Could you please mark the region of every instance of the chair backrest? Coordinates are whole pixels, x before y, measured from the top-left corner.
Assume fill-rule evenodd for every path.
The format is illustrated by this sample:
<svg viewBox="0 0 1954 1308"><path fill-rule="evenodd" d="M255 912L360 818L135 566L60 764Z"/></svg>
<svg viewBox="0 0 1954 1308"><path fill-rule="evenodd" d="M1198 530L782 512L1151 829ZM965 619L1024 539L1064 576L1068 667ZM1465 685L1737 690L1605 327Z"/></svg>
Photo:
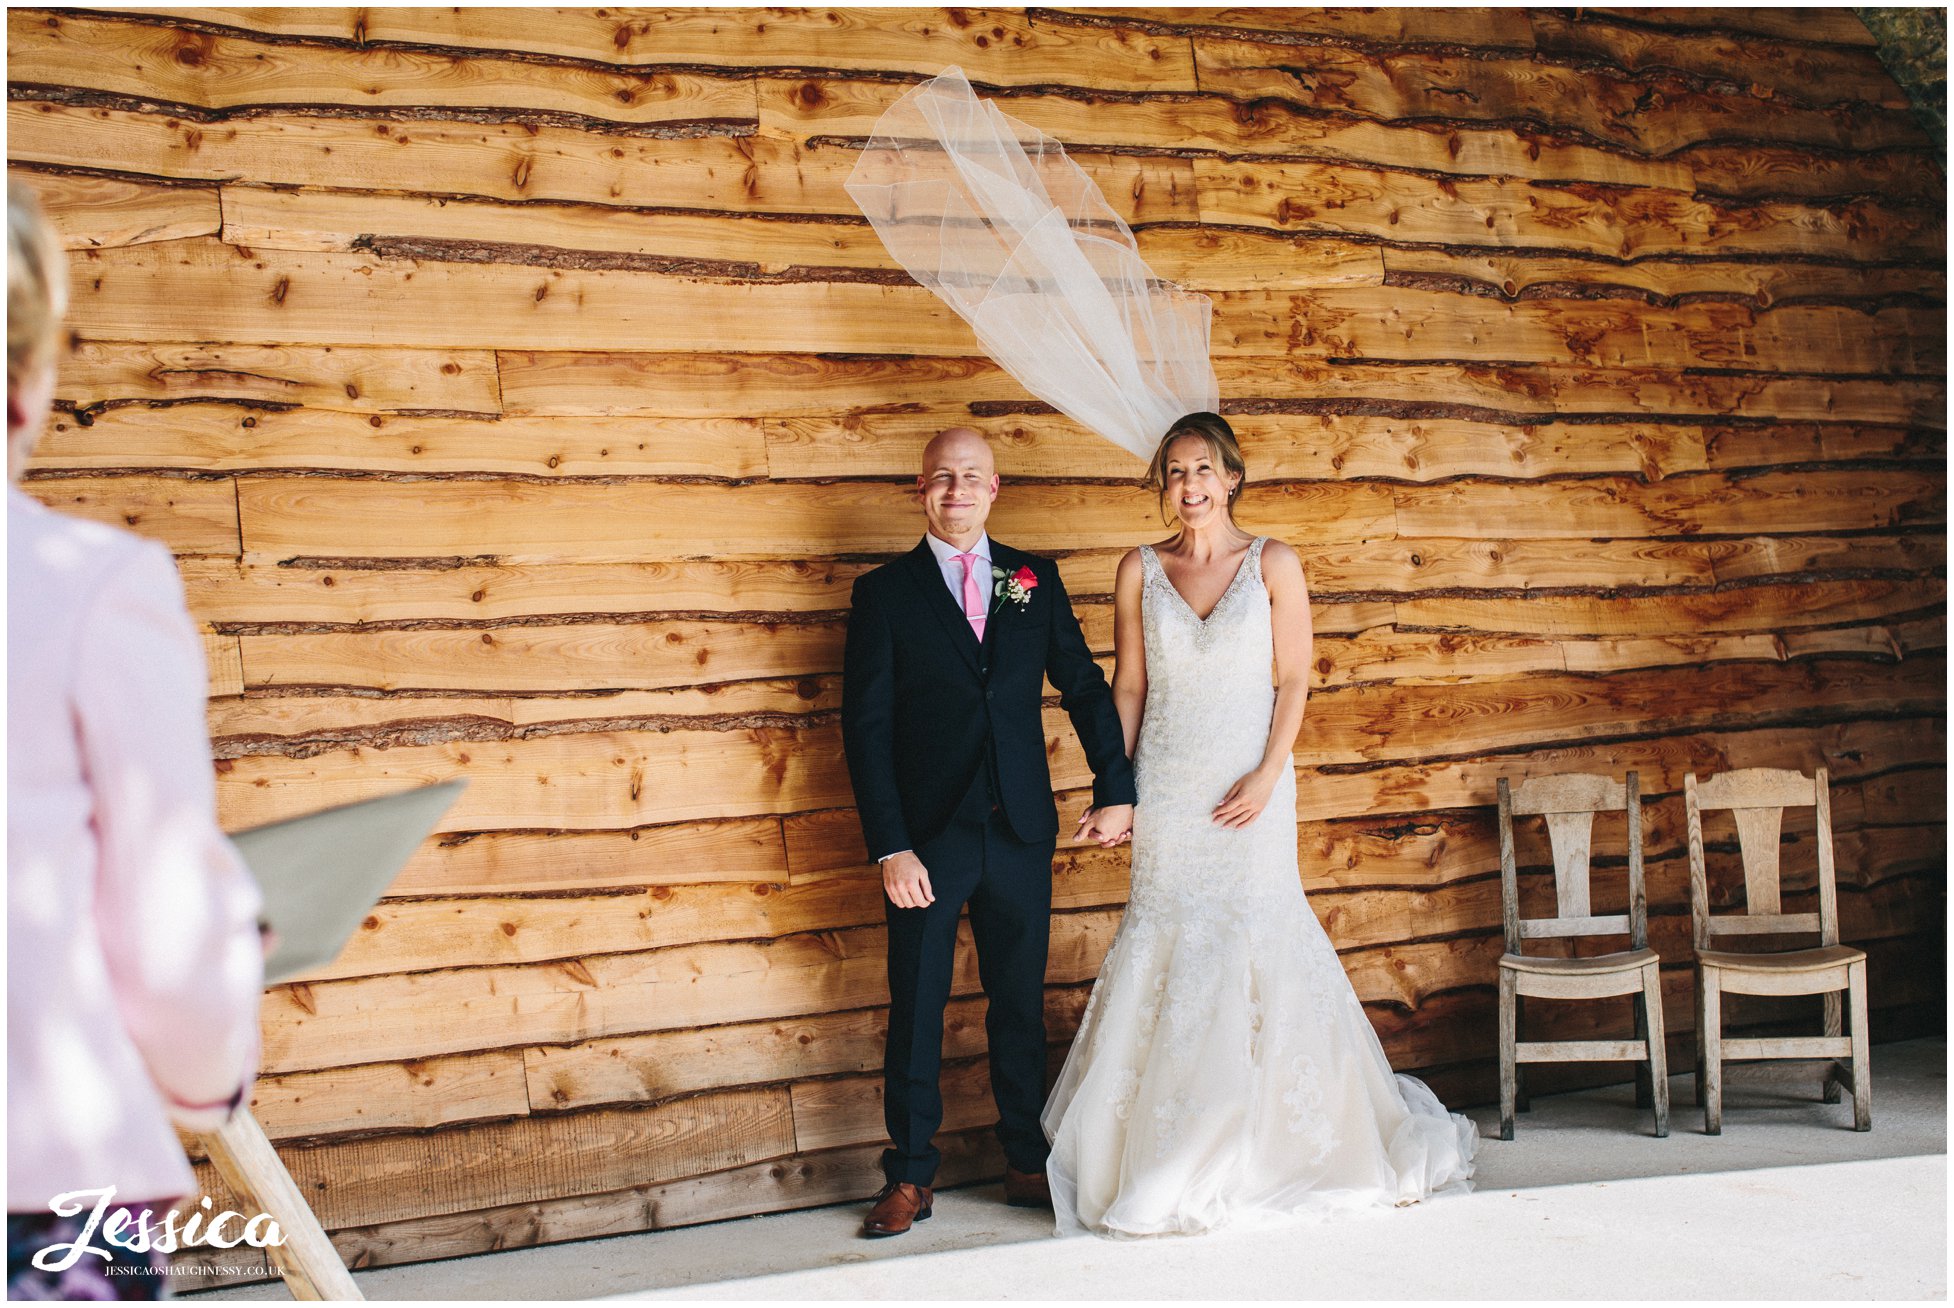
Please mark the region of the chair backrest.
<svg viewBox="0 0 1954 1308"><path fill-rule="evenodd" d="M1512 786L1504 776L1498 780L1503 916L1507 952L1520 953L1523 939L1628 934L1635 949L1647 945L1647 915L1644 889L1639 774L1631 770L1624 781L1587 774L1559 774L1530 778ZM1590 865L1594 814L1619 811L1627 814L1629 905L1627 914L1594 915L1590 903ZM1519 914L1514 818L1531 815L1544 816L1552 852L1557 912L1553 917L1522 919Z"/></svg>
<svg viewBox="0 0 1954 1308"><path fill-rule="evenodd" d="M1716 774L1702 781L1691 771L1684 779L1693 939L1696 949L1711 948L1717 935L1762 935L1817 932L1823 945L1838 944L1836 885L1829 800L1829 770L1819 767L1814 777L1788 769L1749 768ZM1781 911L1780 838L1785 808L1816 807L1819 912L1788 914ZM1735 818L1745 886L1744 911L1711 916L1701 815L1705 810L1730 810Z"/></svg>

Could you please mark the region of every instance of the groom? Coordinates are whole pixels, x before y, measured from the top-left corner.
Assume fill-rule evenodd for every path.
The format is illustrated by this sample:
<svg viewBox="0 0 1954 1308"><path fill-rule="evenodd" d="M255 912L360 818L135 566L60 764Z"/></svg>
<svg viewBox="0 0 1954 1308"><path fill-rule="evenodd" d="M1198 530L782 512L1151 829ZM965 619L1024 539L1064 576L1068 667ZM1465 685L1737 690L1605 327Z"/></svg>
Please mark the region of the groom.
<svg viewBox="0 0 1954 1308"><path fill-rule="evenodd" d="M846 757L869 854L881 865L886 900L890 1013L884 1068L884 1117L892 1144L881 1157L886 1182L864 1224L865 1235L896 1235L930 1214L938 1152L931 1142L943 1114L939 1085L943 1016L950 990L960 910L968 906L987 1012L990 1077L1007 1164L1006 1194L1013 1205L1050 1205L1044 1174L1048 1146L1040 1124L1047 1068L1042 989L1049 945L1052 862L1058 831L1041 716L1044 679L1057 689L1094 773L1094 827L1124 830L1136 795L1118 714L1073 614L1055 565L988 539L984 525L1000 488L989 445L971 428L951 428L929 442L916 488L929 531L908 555L861 576L854 585L845 654L843 724Z"/></svg>

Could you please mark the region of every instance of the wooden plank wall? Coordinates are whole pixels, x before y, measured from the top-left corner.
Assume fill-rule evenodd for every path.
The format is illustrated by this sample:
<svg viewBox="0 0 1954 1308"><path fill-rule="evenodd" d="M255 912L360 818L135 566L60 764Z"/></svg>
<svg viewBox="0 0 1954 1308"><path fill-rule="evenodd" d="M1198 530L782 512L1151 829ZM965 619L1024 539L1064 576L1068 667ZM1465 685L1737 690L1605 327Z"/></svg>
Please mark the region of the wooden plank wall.
<svg viewBox="0 0 1954 1308"><path fill-rule="evenodd" d="M1122 549L1163 534L1133 460L1027 399L933 298L897 273L840 188L869 124L904 87L950 63L1065 143L1132 222L1156 270L1215 296L1217 367L1252 470L1243 518L1302 550L1315 597L1319 677L1299 746L1306 883L1394 1060L1466 1101L1488 1095L1498 911L1494 779L1564 769L1642 772L1653 914L1677 1033L1690 1029L1681 775L1754 765L1832 768L1845 934L1869 947L1882 1033L1939 1028L1945 857L1944 182L1937 157L1846 10L165 10L9 13L9 165L44 193L72 251L75 345L31 490L169 542L210 637L221 806L234 825L459 774L472 789L336 964L267 994L257 1111L349 1259L370 1266L854 1198L873 1189L883 980L880 890L859 843L835 720L849 582L918 537L908 486L922 442L951 421L987 430L1006 478L995 534L1058 557L1094 648L1109 653L1111 572ZM1060 1055L1125 898L1126 855L1061 853L1049 1002ZM974 970L964 967L951 1020L948 1182L996 1174ZM1047 720L1067 811L1089 778L1057 710ZM1734 892L1732 833L1713 827L1723 895ZM1810 867L1810 822L1787 827L1788 865ZM1625 1027L1627 1010L1555 1020Z"/></svg>

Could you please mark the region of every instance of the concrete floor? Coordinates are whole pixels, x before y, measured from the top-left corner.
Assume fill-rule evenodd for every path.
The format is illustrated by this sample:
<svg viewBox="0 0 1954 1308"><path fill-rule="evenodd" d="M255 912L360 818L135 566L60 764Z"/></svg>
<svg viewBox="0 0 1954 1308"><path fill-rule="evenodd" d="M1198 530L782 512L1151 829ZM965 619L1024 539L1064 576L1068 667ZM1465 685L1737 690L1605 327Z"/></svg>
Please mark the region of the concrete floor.
<svg viewBox="0 0 1954 1308"><path fill-rule="evenodd" d="M1816 1073L1801 1064L1748 1064L1728 1069L1723 1135L1706 1137L1685 1076L1672 1079L1672 1135L1658 1141L1627 1085L1534 1099L1513 1143L1496 1140L1496 1111L1473 1111L1483 1133L1475 1192L1414 1206L1263 1232L1117 1242L1052 1238L1050 1216L1003 1206L997 1185L941 1193L932 1219L904 1237L870 1242L856 1237L861 1204L363 1272L356 1279L374 1300L479 1299L1717 1299L1946 1298L1946 1043L1938 1038L1875 1047L1874 1131L1850 1131L1851 1105L1818 1103ZM197 1299L286 1299L282 1286L266 1285L188 1295Z"/></svg>

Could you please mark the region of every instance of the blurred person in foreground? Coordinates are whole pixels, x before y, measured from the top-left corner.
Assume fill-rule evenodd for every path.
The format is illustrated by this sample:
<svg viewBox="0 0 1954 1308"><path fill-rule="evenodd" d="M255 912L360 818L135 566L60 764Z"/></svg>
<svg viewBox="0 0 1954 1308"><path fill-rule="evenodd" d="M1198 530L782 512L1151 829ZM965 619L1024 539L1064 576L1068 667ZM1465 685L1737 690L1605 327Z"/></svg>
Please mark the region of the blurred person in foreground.
<svg viewBox="0 0 1954 1308"><path fill-rule="evenodd" d="M168 1258L125 1227L150 1209L155 1234L167 1209L195 1190L194 1176L170 1123L198 1132L219 1128L247 1094L259 1056L258 1013L264 975L257 887L216 825L202 648L170 552L131 533L51 512L17 487L50 409L66 287L64 255L29 188L8 182L8 1299L165 1298Z"/></svg>

